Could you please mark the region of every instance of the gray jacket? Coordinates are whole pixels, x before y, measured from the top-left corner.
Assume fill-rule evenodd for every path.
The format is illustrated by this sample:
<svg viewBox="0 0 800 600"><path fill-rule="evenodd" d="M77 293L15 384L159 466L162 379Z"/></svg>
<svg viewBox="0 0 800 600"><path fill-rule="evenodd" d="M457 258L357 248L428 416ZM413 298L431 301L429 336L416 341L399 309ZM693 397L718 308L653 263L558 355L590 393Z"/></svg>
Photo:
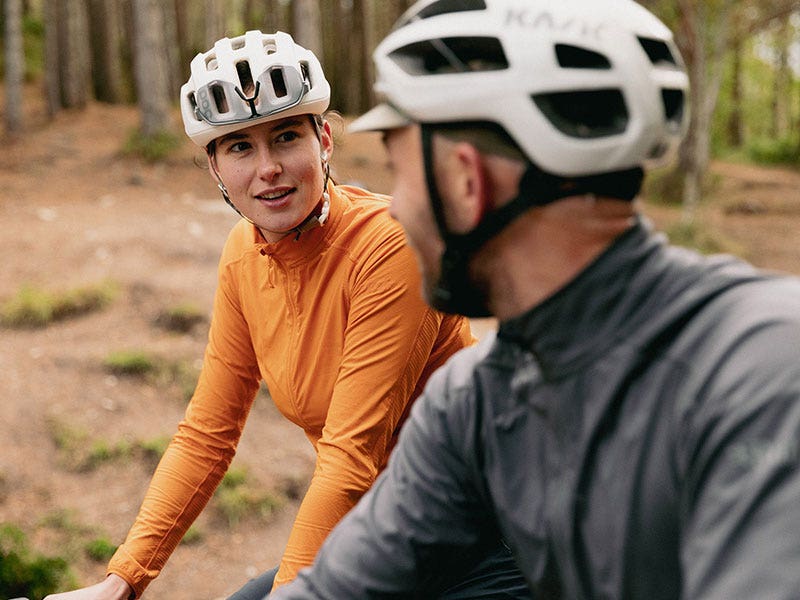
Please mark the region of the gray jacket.
<svg viewBox="0 0 800 600"><path fill-rule="evenodd" d="M374 487L332 533L313 567L269 598L335 599L425 597L418 589L429 573L448 561L462 560L475 541L500 531L514 551L521 569L539 598L720 599L799 599L800 591L800 282L794 278L769 275L731 258L705 258L667 244L640 222L567 286L523 316L501 324L497 336L457 355L431 379L423 397L418 400L388 467Z"/></svg>

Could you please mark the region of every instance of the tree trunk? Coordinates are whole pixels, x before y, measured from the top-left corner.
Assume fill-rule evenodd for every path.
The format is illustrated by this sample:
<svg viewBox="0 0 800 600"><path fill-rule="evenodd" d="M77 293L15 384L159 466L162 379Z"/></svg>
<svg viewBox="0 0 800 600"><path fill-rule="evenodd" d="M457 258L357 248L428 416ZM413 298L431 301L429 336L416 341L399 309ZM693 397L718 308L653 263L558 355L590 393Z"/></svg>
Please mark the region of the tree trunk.
<svg viewBox="0 0 800 600"><path fill-rule="evenodd" d="M169 129L169 112L173 95L168 83L168 57L166 49L162 8L158 0L133 0L135 69L135 76L138 104L141 114L140 128L142 136L149 138Z"/></svg>
<svg viewBox="0 0 800 600"><path fill-rule="evenodd" d="M23 115L22 111L23 101L24 55L22 41L22 9L21 0L4 0L4 59L5 81L5 123L7 131L11 134L15 134L23 129Z"/></svg>
<svg viewBox="0 0 800 600"><path fill-rule="evenodd" d="M344 64L348 66L346 83L342 109L347 114L359 114L362 110L362 96L365 83L363 64L367 60L371 60L371 57L367 57L363 0L352 0L348 21L350 28L349 38L347 46L348 57ZM345 79L343 78L338 82L340 86L344 85Z"/></svg>
<svg viewBox="0 0 800 600"><path fill-rule="evenodd" d="M277 31L284 31L293 34L292 15L292 7L290 3L286 3L279 0L267 0L267 7L265 26L264 32L271 33Z"/></svg>
<svg viewBox="0 0 800 600"><path fill-rule="evenodd" d="M126 100L126 95L124 90L123 63L121 55L122 42L121 29L121 18L118 2L114 0L90 0L91 39L92 62L94 67L92 71L94 95L98 100L111 103L120 103Z"/></svg>
<svg viewBox="0 0 800 600"><path fill-rule="evenodd" d="M690 121L687 135L681 147L679 159L681 169L684 174L684 191L682 217L685 222L692 222L702 196L703 184L710 156L711 123L721 85L723 57L730 41L733 0L724 0L715 12L704 2L694 2L690 0L680 0L682 34L676 38L686 59L692 92L690 96Z"/></svg>
<svg viewBox="0 0 800 600"><path fill-rule="evenodd" d="M47 111L51 119L62 108L60 91L59 30L59 0L50 0L45 2L43 10L45 35L44 54L44 82Z"/></svg>
<svg viewBox="0 0 800 600"><path fill-rule="evenodd" d="M775 73L775 83L773 87L773 107L774 107L772 128L774 137L778 139L784 138L789 134L790 124L790 93L792 76L789 63L790 46L792 41L791 30L792 28L788 18L780 24L775 34L775 54L777 66Z"/></svg>
<svg viewBox="0 0 800 600"><path fill-rule="evenodd" d="M164 25L163 29L165 42L164 45L167 67L167 80L168 84L167 89L171 91L174 98L177 98L179 88L188 77L188 61L185 66L182 61L181 50L180 46L177 42L178 38L178 32L177 13L175 4L175 0L162 0L161 6L162 10L162 17Z"/></svg>
<svg viewBox="0 0 800 600"><path fill-rule="evenodd" d="M225 25L223 8L221 4L220 0L206 0L205 29L205 49L210 49L217 40L225 36Z"/></svg>
<svg viewBox="0 0 800 600"><path fill-rule="evenodd" d="M742 62L743 45L742 41L737 39L734 43L731 50L732 54L732 78L731 101L731 111L728 117L726 126L727 134L727 143L734 148L740 148L744 142L743 101Z"/></svg>
<svg viewBox="0 0 800 600"><path fill-rule="evenodd" d="M317 0L294 0L292 3L292 35L296 42L314 53L321 62L324 61L320 11Z"/></svg>
<svg viewBox="0 0 800 600"><path fill-rule="evenodd" d="M67 108L83 108L88 101L91 84L91 54L89 44L87 7L84 0L60 0L59 5L59 30L58 45L61 89L60 93L62 105Z"/></svg>

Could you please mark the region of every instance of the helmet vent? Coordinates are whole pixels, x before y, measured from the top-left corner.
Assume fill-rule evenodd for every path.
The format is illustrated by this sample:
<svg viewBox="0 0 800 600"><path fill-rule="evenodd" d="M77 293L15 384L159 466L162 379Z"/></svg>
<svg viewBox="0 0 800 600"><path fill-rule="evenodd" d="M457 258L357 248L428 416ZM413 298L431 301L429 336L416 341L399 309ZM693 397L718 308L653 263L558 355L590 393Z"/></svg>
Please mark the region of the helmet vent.
<svg viewBox="0 0 800 600"><path fill-rule="evenodd" d="M213 54L206 57L205 62L206 70L211 71L218 69L218 61L216 55Z"/></svg>
<svg viewBox="0 0 800 600"><path fill-rule="evenodd" d="M217 108L217 112L221 114L227 113L229 109L228 104L223 87L218 84L214 84L210 86L210 87L213 98Z"/></svg>
<svg viewBox="0 0 800 600"><path fill-rule="evenodd" d="M570 137L584 139L606 137L623 133L627 127L629 116L622 93L617 89L602 89L578 91L549 93L534 95L533 100L539 109L558 130Z"/></svg>
<svg viewBox="0 0 800 600"><path fill-rule="evenodd" d="M263 46L266 54L268 55L273 54L277 52L277 46L275 40L271 38L263 38Z"/></svg>
<svg viewBox="0 0 800 600"><path fill-rule="evenodd" d="M192 110L191 114L195 121L201 122L202 120L198 115L196 110L197 108L197 103L196 96L194 92L190 92L188 95L188 100Z"/></svg>
<svg viewBox="0 0 800 600"><path fill-rule="evenodd" d="M668 44L663 41L650 38L638 37L639 42L650 60L655 66L666 65L677 66L677 61Z"/></svg>
<svg viewBox="0 0 800 600"><path fill-rule="evenodd" d="M662 89L661 93L664 106L664 110L667 121L679 126L683 119L684 107L685 99L683 91L678 89Z"/></svg>
<svg viewBox="0 0 800 600"><path fill-rule="evenodd" d="M240 61L236 63L236 69L241 85L241 90L245 95L249 97L253 95L255 88L255 86L250 67L249 62L245 61Z"/></svg>
<svg viewBox="0 0 800 600"><path fill-rule="evenodd" d="M390 55L405 72L412 75L435 75L447 73L466 72L493 71L507 69L509 64L499 39L488 37L451 37L413 43L393 51Z"/></svg>
<svg viewBox="0 0 800 600"><path fill-rule="evenodd" d="M311 75L309 66L308 62L304 61L300 61L301 75L304 82L308 82L308 83L312 88L314 83L311 79Z"/></svg>
<svg viewBox="0 0 800 600"><path fill-rule="evenodd" d="M446 14L471 11L486 10L487 6L484 0L436 0L414 12L410 12L405 15L398 21L394 27L395 30L407 25L411 22L436 16Z"/></svg>
<svg viewBox="0 0 800 600"><path fill-rule="evenodd" d="M245 47L245 36L240 36L231 40L231 48L235 51L240 50Z"/></svg>
<svg viewBox="0 0 800 600"><path fill-rule="evenodd" d="M288 93L286 82L284 78L283 70L279 68L275 68L270 71L270 77L275 95L278 98L284 98Z"/></svg>
<svg viewBox="0 0 800 600"><path fill-rule="evenodd" d="M564 44L557 44L555 49L558 62L562 68L591 69L600 70L607 70L611 68L611 63L607 57L599 53L572 45Z"/></svg>

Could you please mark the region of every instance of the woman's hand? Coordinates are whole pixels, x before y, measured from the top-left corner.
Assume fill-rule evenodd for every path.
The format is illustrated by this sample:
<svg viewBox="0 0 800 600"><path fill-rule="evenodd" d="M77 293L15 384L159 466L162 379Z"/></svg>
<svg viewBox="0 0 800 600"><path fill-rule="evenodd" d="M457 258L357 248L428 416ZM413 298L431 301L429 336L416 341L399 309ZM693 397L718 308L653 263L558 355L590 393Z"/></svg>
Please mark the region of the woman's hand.
<svg viewBox="0 0 800 600"><path fill-rule="evenodd" d="M133 591L129 584L119 576L111 573L104 581L94 585L69 592L47 595L44 600L127 600Z"/></svg>

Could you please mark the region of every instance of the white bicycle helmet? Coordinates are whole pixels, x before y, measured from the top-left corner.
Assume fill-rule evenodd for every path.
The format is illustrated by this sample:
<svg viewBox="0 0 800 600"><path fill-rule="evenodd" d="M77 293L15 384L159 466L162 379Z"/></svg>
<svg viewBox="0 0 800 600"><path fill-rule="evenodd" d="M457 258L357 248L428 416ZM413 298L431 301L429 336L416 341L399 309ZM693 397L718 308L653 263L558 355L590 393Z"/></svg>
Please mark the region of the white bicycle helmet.
<svg viewBox="0 0 800 600"><path fill-rule="evenodd" d="M491 122L501 125L538 169L561 177L579 177L629 169L671 156L687 127L688 78L670 31L658 18L631 0L420 0L408 10L374 52L377 75L375 90L387 101L351 124L350 131L389 129L406 123Z"/></svg>
<svg viewBox="0 0 800 600"><path fill-rule="evenodd" d="M211 50L197 55L192 61L190 79L182 86L180 97L181 110L186 133L199 146L204 147L213 139L258 123L300 114L321 114L327 109L330 99L330 88L317 57L312 52L296 44L288 33L267 34L254 30L234 38L224 38L216 42Z"/></svg>

